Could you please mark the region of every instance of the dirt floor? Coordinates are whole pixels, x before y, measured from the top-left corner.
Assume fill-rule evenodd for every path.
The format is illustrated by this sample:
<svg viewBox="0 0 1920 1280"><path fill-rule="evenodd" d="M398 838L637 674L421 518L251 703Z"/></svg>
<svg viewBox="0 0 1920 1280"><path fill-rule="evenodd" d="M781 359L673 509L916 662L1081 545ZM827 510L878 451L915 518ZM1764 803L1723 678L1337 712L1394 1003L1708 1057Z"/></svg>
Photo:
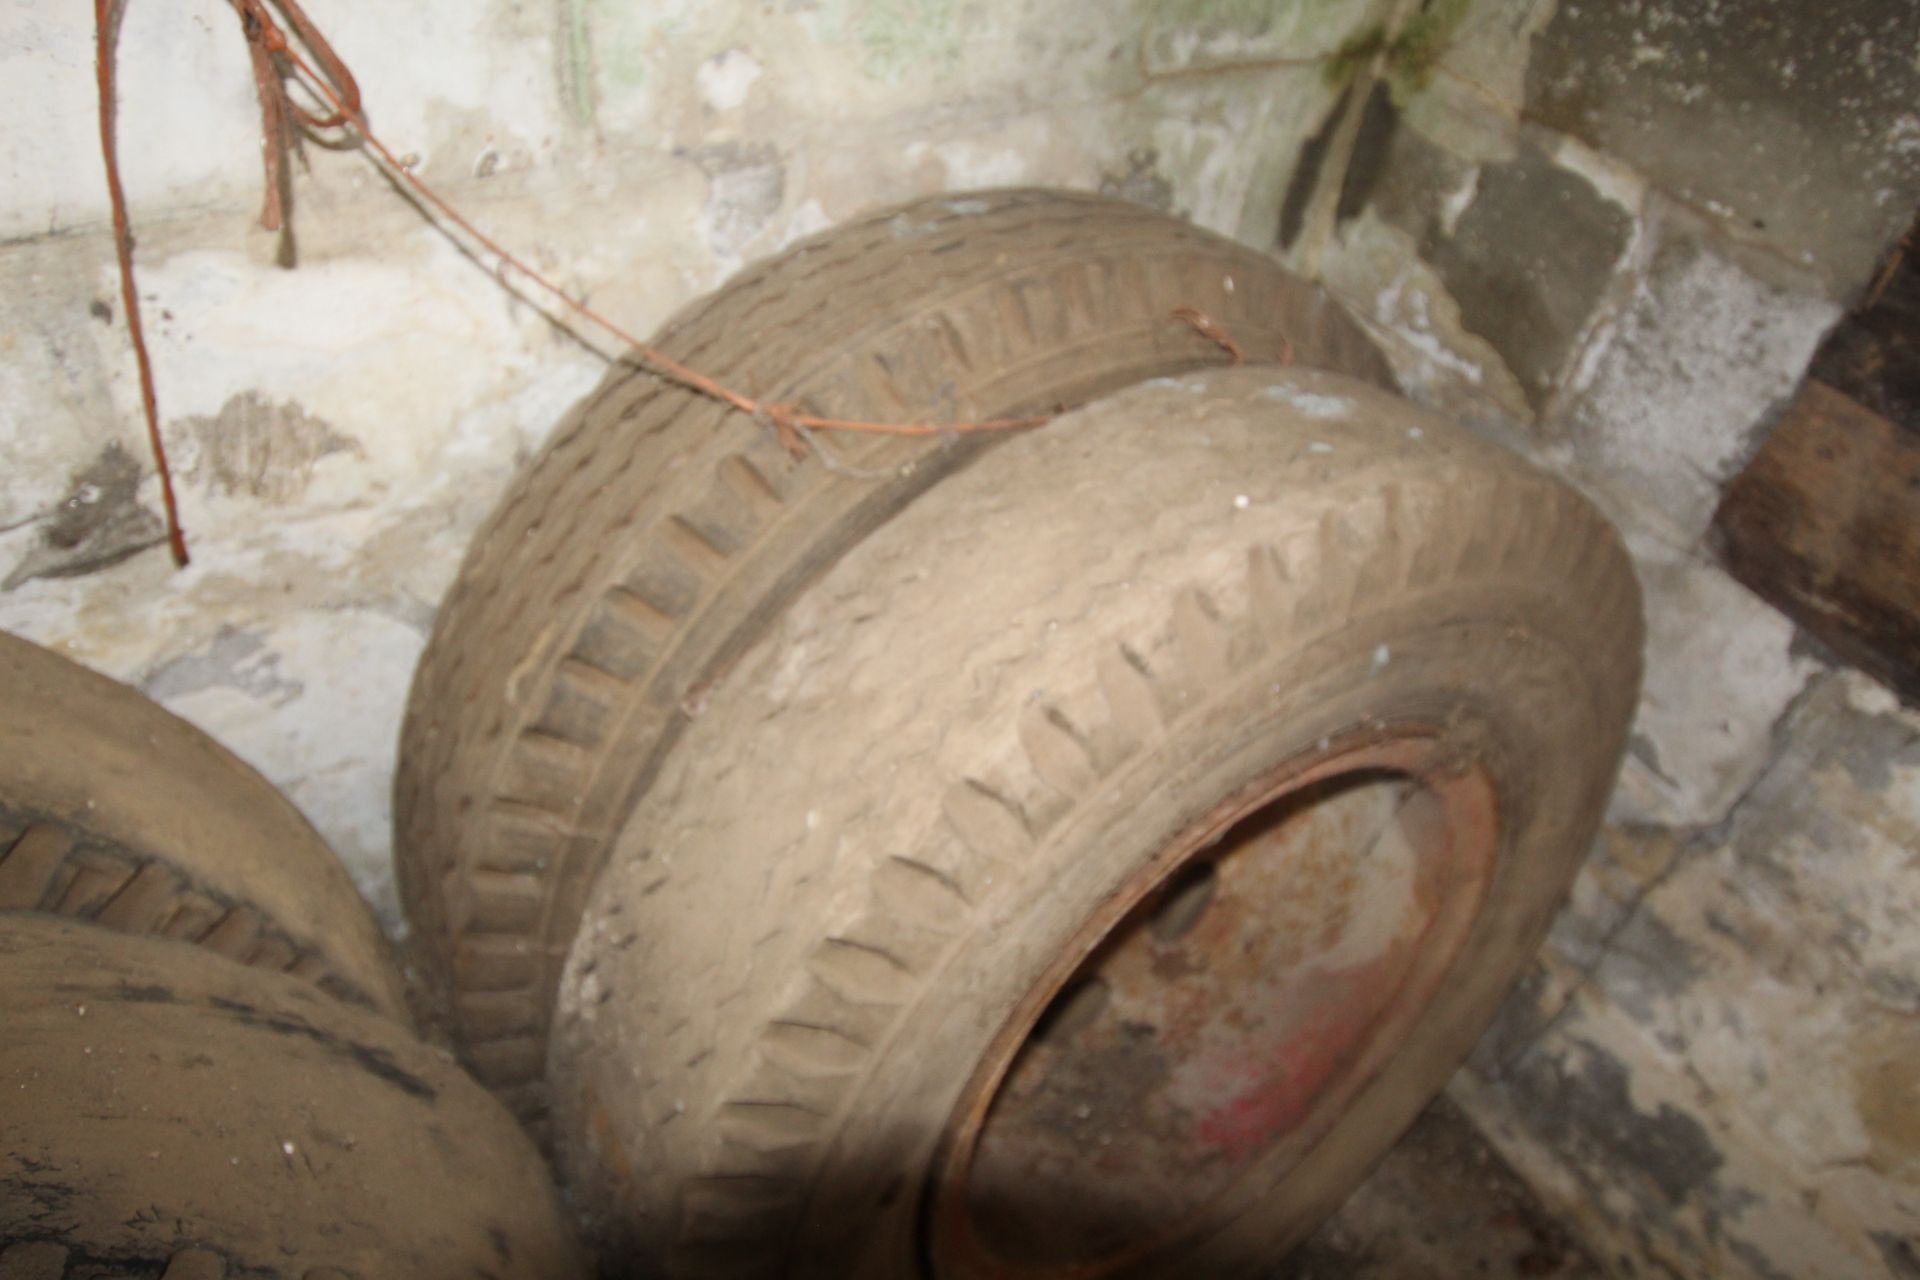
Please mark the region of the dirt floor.
<svg viewBox="0 0 1920 1280"><path fill-rule="evenodd" d="M1274 1275L1273 1280L1445 1280L1467 1277L1526 1277L1532 1280L1599 1280L1607 1274L1580 1249L1463 1116L1444 1096L1435 1101L1348 1202Z"/></svg>

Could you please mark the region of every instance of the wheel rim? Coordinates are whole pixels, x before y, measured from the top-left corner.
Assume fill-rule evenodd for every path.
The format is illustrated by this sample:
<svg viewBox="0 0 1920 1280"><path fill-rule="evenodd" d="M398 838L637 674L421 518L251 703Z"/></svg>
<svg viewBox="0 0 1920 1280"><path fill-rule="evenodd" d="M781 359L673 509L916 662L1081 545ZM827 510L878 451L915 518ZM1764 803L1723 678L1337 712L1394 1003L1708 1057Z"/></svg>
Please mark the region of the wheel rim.
<svg viewBox="0 0 1920 1280"><path fill-rule="evenodd" d="M1206 1229L1249 1183L1271 1186L1314 1145L1403 1042L1448 971L1480 910L1499 838L1495 794L1484 768L1449 766L1432 731L1400 728L1325 743L1273 771L1190 826L1089 918L989 1046L948 1126L931 1190L928 1248L938 1275L1103 1276Z"/></svg>

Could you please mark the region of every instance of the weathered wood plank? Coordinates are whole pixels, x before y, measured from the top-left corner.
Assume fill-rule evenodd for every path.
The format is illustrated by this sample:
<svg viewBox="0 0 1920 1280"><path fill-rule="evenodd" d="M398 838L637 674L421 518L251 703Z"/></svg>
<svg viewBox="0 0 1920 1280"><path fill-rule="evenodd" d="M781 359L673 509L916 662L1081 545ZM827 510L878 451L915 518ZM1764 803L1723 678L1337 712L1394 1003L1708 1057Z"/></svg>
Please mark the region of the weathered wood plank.
<svg viewBox="0 0 1920 1280"><path fill-rule="evenodd" d="M1808 380L1752 464L1728 486L1714 522L1729 572L1847 660L1892 686L1907 701L1920 705L1920 436L1820 380Z"/></svg>
<svg viewBox="0 0 1920 1280"><path fill-rule="evenodd" d="M1920 433L1920 224L1918 220L1889 258L1862 306L1843 320L1814 359L1809 373L1907 430Z"/></svg>

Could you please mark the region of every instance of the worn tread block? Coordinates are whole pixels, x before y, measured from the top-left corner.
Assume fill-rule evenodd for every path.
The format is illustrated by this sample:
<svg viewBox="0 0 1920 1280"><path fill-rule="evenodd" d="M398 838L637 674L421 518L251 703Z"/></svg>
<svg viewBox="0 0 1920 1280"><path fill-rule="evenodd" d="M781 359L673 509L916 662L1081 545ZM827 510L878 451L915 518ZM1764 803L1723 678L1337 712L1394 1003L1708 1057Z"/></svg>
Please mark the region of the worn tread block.
<svg viewBox="0 0 1920 1280"><path fill-rule="evenodd" d="M515 864L544 879L543 908L520 916L543 962L546 1001L606 842L574 833L614 830L647 787L702 689L806 583L902 504L987 443L864 437L827 444L847 465L893 477L879 485L835 474L815 459L791 460L764 426L629 365L573 410L481 531L438 619L410 698L396 789L396 842L403 901L447 981L458 987L450 950L475 914L467 879L496 857L499 798L529 799L549 811L565 842ZM1082 193L1006 191L930 200L874 214L761 263L663 328L657 345L713 376L768 399L832 416L923 421L1046 412L1144 378L1218 364L1219 348L1167 316L1175 305L1198 305L1233 332L1252 360L1294 358L1392 385L1387 365L1355 323L1269 259L1149 209ZM599 756L582 790L533 782L515 745L532 729L590 746ZM636 687L599 710L579 711L551 672L569 659Z"/></svg>

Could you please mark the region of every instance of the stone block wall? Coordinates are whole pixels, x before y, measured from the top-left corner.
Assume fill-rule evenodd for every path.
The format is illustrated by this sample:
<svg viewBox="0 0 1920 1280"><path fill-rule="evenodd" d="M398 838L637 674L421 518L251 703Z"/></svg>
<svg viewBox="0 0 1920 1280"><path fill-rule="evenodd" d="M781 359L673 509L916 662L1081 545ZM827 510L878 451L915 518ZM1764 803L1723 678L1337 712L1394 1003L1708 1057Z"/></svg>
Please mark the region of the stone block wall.
<svg viewBox="0 0 1920 1280"><path fill-rule="evenodd" d="M1384 332L1409 385L1581 483L1617 520L1635 553L1648 603L1648 673L1631 749L1607 828L1538 967L1452 1087L1455 1099L1617 1275L1920 1277L1920 1054L1914 926L1920 923L1920 718L1867 678L1846 670L1718 567L1707 534L1722 488L1758 448L1833 321L1865 290L1920 199L1920 14L1910 4L1778 5L1761 1L1483 0L1425 8L1451 22L1439 52L1419 65L1389 39L1322 122L1296 173L1274 244L1290 263L1329 282Z"/></svg>

